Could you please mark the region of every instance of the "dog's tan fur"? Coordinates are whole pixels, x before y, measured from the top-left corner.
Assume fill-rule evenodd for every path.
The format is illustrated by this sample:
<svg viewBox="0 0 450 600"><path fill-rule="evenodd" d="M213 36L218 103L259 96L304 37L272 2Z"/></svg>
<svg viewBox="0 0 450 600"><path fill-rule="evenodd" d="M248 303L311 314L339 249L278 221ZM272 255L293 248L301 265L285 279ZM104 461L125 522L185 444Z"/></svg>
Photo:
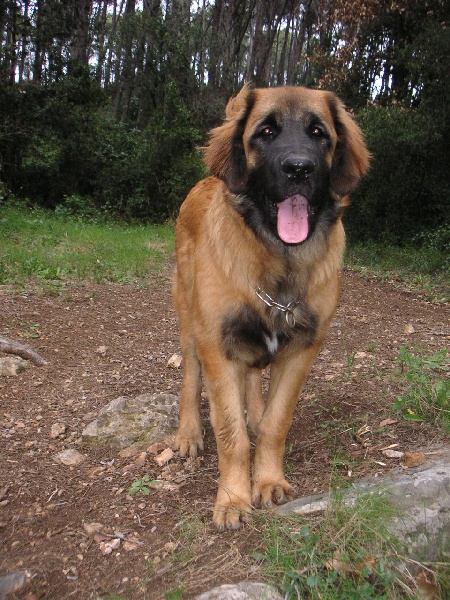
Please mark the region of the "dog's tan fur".
<svg viewBox="0 0 450 600"><path fill-rule="evenodd" d="M232 159L232 143L236 143L236 132L245 117L245 125L239 141L243 146L247 171L255 169L259 159L248 142L256 125L269 111L291 111L295 105L295 119L301 119L308 109L321 115L332 133L332 142L327 161L332 176L333 196L343 209L348 203L347 192L352 190L367 168L369 157L360 130L337 99L331 93L300 88L251 89L246 85L235 99L228 103L225 122L213 131L205 153L205 161L212 175L198 183L188 195L181 208L176 229L177 269L174 284L174 301L179 316L184 375L181 393L179 427L176 440L181 456L195 456L203 447L200 407L202 373L210 405L210 413L217 443L220 478L213 520L218 529L239 527L253 506L279 504L293 497L293 489L283 474L283 460L286 438L300 392L314 359L320 350L336 308L339 292L339 271L345 244L344 230L340 218L331 227L326 236L317 233L310 241L289 249L289 258L257 237L234 207L236 198L226 183ZM261 369L252 366L243 349L240 361L228 358L223 346L222 325L225 317L241 305L249 307L266 323L269 319L270 310L254 292L257 285L271 295L276 284L287 272L293 296L301 298L318 319L314 338L308 346L295 338L276 352L271 362L271 376L267 399L263 399L261 388ZM343 140L338 138L330 106L332 101L344 126ZM250 478L250 446L246 423L256 438L253 473Z"/></svg>

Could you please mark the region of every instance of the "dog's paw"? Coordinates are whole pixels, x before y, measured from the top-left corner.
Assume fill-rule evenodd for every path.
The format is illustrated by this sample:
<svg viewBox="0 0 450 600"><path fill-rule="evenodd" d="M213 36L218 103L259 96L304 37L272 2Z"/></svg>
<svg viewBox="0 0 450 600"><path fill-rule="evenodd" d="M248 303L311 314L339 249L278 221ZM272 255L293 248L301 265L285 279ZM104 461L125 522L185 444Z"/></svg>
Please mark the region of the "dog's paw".
<svg viewBox="0 0 450 600"><path fill-rule="evenodd" d="M180 431L176 434L174 445L174 449L179 449L179 453L181 457L190 457L195 458L199 451L203 451L204 447L203 440L201 434L187 434L184 432Z"/></svg>
<svg viewBox="0 0 450 600"><path fill-rule="evenodd" d="M248 520L251 512L251 508L250 504L241 501L231 502L224 504L216 503L213 514L213 522L216 528L220 531L231 530L235 530L240 528L242 524Z"/></svg>
<svg viewBox="0 0 450 600"><path fill-rule="evenodd" d="M252 495L252 505L258 508L267 508L276 505L281 505L294 499L296 495L296 489L287 483L283 478L281 481L273 482L262 482L254 485Z"/></svg>

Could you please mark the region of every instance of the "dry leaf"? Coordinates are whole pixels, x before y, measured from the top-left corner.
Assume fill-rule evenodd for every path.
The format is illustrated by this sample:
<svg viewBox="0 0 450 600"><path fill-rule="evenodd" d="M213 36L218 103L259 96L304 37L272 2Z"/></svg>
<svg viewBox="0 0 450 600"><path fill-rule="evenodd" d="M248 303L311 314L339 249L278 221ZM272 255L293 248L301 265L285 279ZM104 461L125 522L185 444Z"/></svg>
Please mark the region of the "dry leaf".
<svg viewBox="0 0 450 600"><path fill-rule="evenodd" d="M403 462L403 466L408 467L413 467L422 465L426 461L426 457L424 452L405 452Z"/></svg>
<svg viewBox="0 0 450 600"><path fill-rule="evenodd" d="M325 567L330 570L334 570L345 576L350 576L354 578L362 577L364 568L369 574L376 568L376 562L373 557L369 557L355 564L349 562L341 559L341 553L338 549L335 553L333 558L325 564Z"/></svg>
<svg viewBox="0 0 450 600"><path fill-rule="evenodd" d="M379 425L379 427L384 427L390 425L396 424L399 421L395 419L391 419L387 418L387 419L382 420Z"/></svg>
<svg viewBox="0 0 450 600"><path fill-rule="evenodd" d="M162 466L166 464L172 459L174 455L174 451L170 448L166 448L166 449L154 458L155 462L160 466Z"/></svg>
<svg viewBox="0 0 450 600"><path fill-rule="evenodd" d="M83 523L83 527L88 536L92 538L98 533L102 531L104 527L104 525L100 523L96 523L94 522L92 523Z"/></svg>
<svg viewBox="0 0 450 600"><path fill-rule="evenodd" d="M438 586L434 583L428 579L426 572L423 570L418 573L416 577L416 581L418 585L418 598L421 600L439 600L440 594Z"/></svg>

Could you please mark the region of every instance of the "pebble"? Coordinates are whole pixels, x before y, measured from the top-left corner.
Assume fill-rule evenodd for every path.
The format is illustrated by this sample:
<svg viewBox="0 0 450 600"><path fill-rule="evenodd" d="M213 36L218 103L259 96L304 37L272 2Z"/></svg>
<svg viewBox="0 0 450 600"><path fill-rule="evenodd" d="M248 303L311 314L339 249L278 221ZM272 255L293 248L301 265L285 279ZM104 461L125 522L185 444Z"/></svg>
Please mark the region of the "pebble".
<svg viewBox="0 0 450 600"><path fill-rule="evenodd" d="M55 460L60 463L67 466L75 466L80 464L87 458L82 454L74 449L67 449L62 451L55 455Z"/></svg>

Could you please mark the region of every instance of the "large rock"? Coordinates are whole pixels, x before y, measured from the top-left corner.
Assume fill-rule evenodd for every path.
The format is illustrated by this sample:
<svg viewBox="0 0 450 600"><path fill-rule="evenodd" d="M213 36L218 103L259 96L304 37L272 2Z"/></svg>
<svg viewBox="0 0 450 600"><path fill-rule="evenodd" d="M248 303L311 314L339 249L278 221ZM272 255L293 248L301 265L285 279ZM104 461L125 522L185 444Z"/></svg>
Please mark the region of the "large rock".
<svg viewBox="0 0 450 600"><path fill-rule="evenodd" d="M161 393L159 394L143 394L133 398L120 397L112 401L100 411L98 417L87 426L82 433L83 442L91 444L105 445L116 449L123 449L138 441L152 443L164 440L174 434L178 423L178 398L174 395Z"/></svg>
<svg viewBox="0 0 450 600"><path fill-rule="evenodd" d="M0 376L16 376L30 366L30 362L19 357L0 357Z"/></svg>
<svg viewBox="0 0 450 600"><path fill-rule="evenodd" d="M262 583L252 582L244 582L234 585L228 584L217 587L196 597L196 600L283 600L283 598L274 587Z"/></svg>
<svg viewBox="0 0 450 600"><path fill-rule="evenodd" d="M370 493L383 496L396 507L397 516L393 519L389 529L403 541L407 552L414 559L432 561L442 558L442 550L450 547L450 449L446 449L429 457L425 463L419 466L395 472L382 478L365 479L355 483L345 496L344 501L349 506L356 504L359 495ZM281 515L301 514L305 515L323 511L328 505L328 493L298 499L277 508L276 512Z"/></svg>

